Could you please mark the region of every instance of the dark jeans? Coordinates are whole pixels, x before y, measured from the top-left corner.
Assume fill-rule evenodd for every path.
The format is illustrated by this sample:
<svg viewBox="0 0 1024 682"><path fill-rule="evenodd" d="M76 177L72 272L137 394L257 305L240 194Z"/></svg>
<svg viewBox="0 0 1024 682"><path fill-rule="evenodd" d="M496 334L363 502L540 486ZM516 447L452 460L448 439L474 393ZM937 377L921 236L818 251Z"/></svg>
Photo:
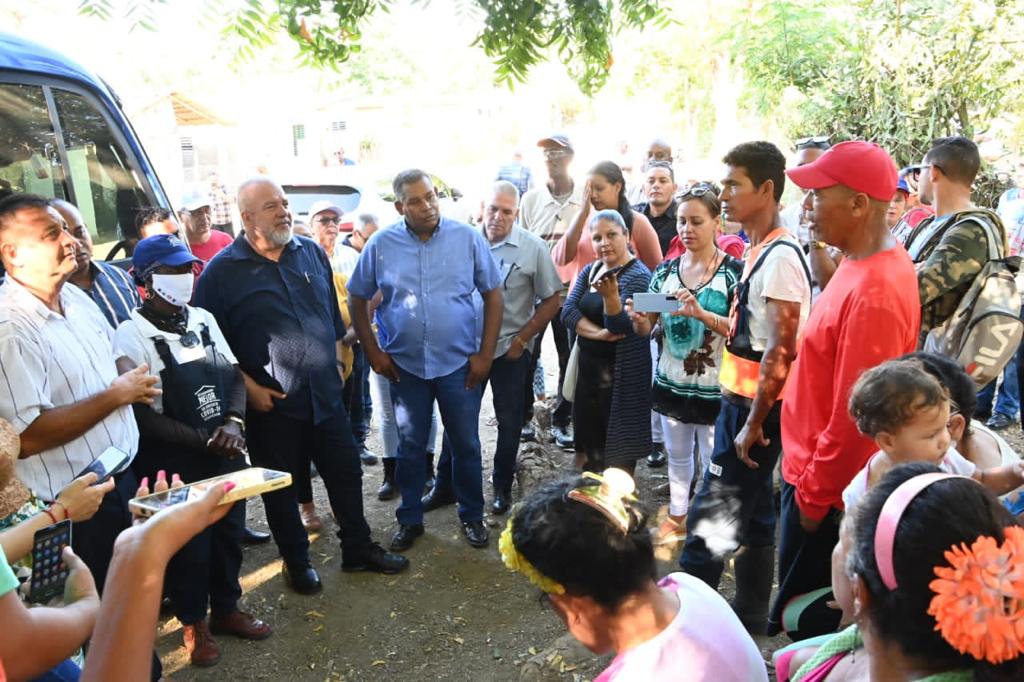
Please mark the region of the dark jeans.
<svg viewBox="0 0 1024 682"><path fill-rule="evenodd" d="M530 352L525 352L518 359L510 360L503 356L494 360L488 380L491 385L493 404L498 425L498 434L494 459L493 480L493 490L506 493L510 492L516 472L516 460L519 448L521 427L523 420L523 405L518 399L518 389L524 375L529 376L529 367L532 363ZM452 459L449 441L445 437L441 455L437 463L436 485L439 491L450 491L452 487Z"/></svg>
<svg viewBox="0 0 1024 682"><path fill-rule="evenodd" d="M115 488L104 497L96 514L87 521L74 523L72 535L72 548L89 568L94 578L98 591L102 595L117 536L131 525L132 519L128 504L138 491L138 480L134 472L130 468L115 477ZM162 665L154 650L151 671L151 680L159 680L162 676Z"/></svg>
<svg viewBox="0 0 1024 682"><path fill-rule="evenodd" d="M483 390L482 386L465 390L468 364L448 375L431 379L423 379L398 367L400 381L391 383L390 390L397 421L399 441L396 476L402 499L396 513L398 523L405 525L422 525L424 512L421 499L426 479L425 459L434 401L438 403L446 439L453 453L451 469L460 519L465 522L480 522L483 517L483 502L481 456L478 422Z"/></svg>
<svg viewBox="0 0 1024 682"><path fill-rule="evenodd" d="M368 364L360 345L353 345L353 370L344 384L343 393L344 402L349 415L353 437L357 445L363 446L369 433L369 415L366 409L366 398L368 394Z"/></svg>
<svg viewBox="0 0 1024 682"><path fill-rule="evenodd" d="M250 411L247 416L247 440L251 462L255 466L291 472L294 477L298 466L308 467L308 461L301 457L299 453L307 453L315 464L327 491L331 506L339 525L343 556L351 561L365 554L371 542L370 530L363 514L362 470L356 445L353 440L347 412L340 408L337 413L317 424L280 415L276 410L266 413ZM267 520L281 555L287 563L302 566L308 565L308 536L301 523L295 489L290 486L263 495Z"/></svg>
<svg viewBox="0 0 1024 682"><path fill-rule="evenodd" d="M568 330L561 321L561 307L549 324L555 343L558 356L559 375L555 409L552 413L552 426L565 427L569 425L572 417L572 403L565 400L562 394L562 387L571 349ZM530 360L530 364L523 382L525 412L523 421L524 425L532 419L534 399L533 386L533 378L541 352L543 340L546 329L542 329L535 341L534 352Z"/></svg>
<svg viewBox="0 0 1024 682"><path fill-rule="evenodd" d="M781 401L775 404L762 425L764 435L770 442L768 446L755 445L748 453L760 468L752 469L738 459L734 446L734 439L746 422L750 407L740 400L723 398L721 408L715 426L715 442L710 465L704 476L687 518L687 537L679 562L684 571L703 580L717 590L724 567L724 555L713 553L708 547L705 539L696 532L702 521L710 522L723 545L762 547L774 545L776 520L772 482L775 465L781 451L780 417Z"/></svg>
<svg viewBox="0 0 1024 682"><path fill-rule="evenodd" d="M779 589L769 617L769 627L774 632L781 628L783 610L792 599L824 587L831 586L831 557L833 549L839 540L839 526L841 515L838 510L831 510L815 533L807 533L800 524L800 514L794 486L783 480L781 484L781 503L779 553ZM838 628L841 612L833 611L834 618L814 623L801 623L800 636L804 638L834 632Z"/></svg>

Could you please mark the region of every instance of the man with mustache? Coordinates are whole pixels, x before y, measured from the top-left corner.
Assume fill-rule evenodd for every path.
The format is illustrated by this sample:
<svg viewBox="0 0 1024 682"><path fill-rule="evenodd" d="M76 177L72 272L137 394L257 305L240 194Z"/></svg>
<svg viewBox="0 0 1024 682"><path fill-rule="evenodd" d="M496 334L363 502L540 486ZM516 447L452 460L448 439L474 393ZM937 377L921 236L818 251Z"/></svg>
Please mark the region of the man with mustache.
<svg viewBox="0 0 1024 682"><path fill-rule="evenodd" d="M365 247L348 285L353 323L372 369L390 380L400 442L396 476L403 500L397 511L399 527L391 542L392 551L407 551L424 531L422 494L426 477L425 459L433 405L437 401L454 458L452 473L464 535L472 547L485 547L490 539L483 521L483 494L478 420L484 382L490 373L502 319L502 278L486 241L477 229L441 216L431 177L419 168L400 172L393 181L396 208L403 220L374 234ZM377 310L386 340L383 350L371 328L368 303L380 291L383 298ZM476 293L483 297L483 332L479 332Z"/></svg>
<svg viewBox="0 0 1024 682"><path fill-rule="evenodd" d="M265 176L247 181L237 191L244 233L211 262L198 282L194 303L214 314L243 371L248 395L247 436L251 461L256 466L292 472L300 450L309 452L321 476L342 532L342 570L396 573L408 567L408 559L389 553L373 542L363 511L361 466L343 401L341 362L345 332L327 256L316 242L292 234L292 216L282 187ZM268 522L284 561L283 574L290 587L303 595L321 591L320 577L309 561L309 540L302 523L293 486L263 495Z"/></svg>
<svg viewBox="0 0 1024 682"><path fill-rule="evenodd" d="M518 215L519 192L515 184L499 180L493 186L484 206L483 233L502 275L503 313L494 360L486 382L490 382L498 432L494 460L492 513L500 515L509 511L524 409L521 388L527 378L532 354L541 351L534 341L559 309L562 284L545 243L538 237L515 225ZM445 447L438 462L435 486L423 501L427 510L456 502L452 486L451 448Z"/></svg>

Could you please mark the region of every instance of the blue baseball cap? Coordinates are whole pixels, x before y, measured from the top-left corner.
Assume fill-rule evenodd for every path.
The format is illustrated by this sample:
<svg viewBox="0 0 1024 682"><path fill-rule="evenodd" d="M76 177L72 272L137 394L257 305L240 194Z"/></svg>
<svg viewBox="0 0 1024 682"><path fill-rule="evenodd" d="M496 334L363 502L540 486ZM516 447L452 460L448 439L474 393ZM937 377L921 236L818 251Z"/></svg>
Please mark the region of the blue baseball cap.
<svg viewBox="0 0 1024 682"><path fill-rule="evenodd" d="M897 187L897 191L901 191L908 195L911 193L908 185L906 181L905 176L901 173L898 180Z"/></svg>
<svg viewBox="0 0 1024 682"><path fill-rule="evenodd" d="M196 262L202 262L200 258L193 255L183 241L175 235L167 234L161 234L146 238L138 242L133 253L132 260L133 268L137 278L145 278L152 270L161 265L174 267Z"/></svg>

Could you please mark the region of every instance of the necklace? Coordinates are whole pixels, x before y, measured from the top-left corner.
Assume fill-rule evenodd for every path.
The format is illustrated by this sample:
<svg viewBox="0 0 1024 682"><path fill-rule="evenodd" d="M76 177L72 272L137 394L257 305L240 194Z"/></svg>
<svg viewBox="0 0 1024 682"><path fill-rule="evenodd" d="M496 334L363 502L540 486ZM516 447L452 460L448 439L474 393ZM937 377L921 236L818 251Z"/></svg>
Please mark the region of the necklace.
<svg viewBox="0 0 1024 682"><path fill-rule="evenodd" d="M704 272L695 287L691 287L683 280L682 271L682 258L680 258L677 276L681 286L695 295L710 283L714 277L715 266L719 260L720 251L716 246L713 256L710 260Z"/></svg>

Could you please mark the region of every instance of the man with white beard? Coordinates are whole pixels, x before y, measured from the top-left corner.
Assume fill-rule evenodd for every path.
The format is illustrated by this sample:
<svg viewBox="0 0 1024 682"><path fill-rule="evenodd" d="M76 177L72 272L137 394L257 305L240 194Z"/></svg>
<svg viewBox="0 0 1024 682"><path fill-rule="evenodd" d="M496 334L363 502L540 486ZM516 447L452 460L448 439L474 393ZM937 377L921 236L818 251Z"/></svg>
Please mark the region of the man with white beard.
<svg viewBox="0 0 1024 682"><path fill-rule="evenodd" d="M195 304L213 313L243 370L248 396L247 432L251 462L256 466L292 472L298 451L309 452L327 490L331 505L341 528L342 570L396 573L408 567L408 559L385 551L373 541L363 513L361 465L342 397L341 340L347 330L340 314L328 258L316 242L292 234L292 218L283 189L267 177L245 181L237 193L244 233L209 264L198 282ZM295 592L312 595L322 589L320 578L309 559L309 541L300 519L294 488L288 487L263 495L268 522L282 556L284 579Z"/></svg>

